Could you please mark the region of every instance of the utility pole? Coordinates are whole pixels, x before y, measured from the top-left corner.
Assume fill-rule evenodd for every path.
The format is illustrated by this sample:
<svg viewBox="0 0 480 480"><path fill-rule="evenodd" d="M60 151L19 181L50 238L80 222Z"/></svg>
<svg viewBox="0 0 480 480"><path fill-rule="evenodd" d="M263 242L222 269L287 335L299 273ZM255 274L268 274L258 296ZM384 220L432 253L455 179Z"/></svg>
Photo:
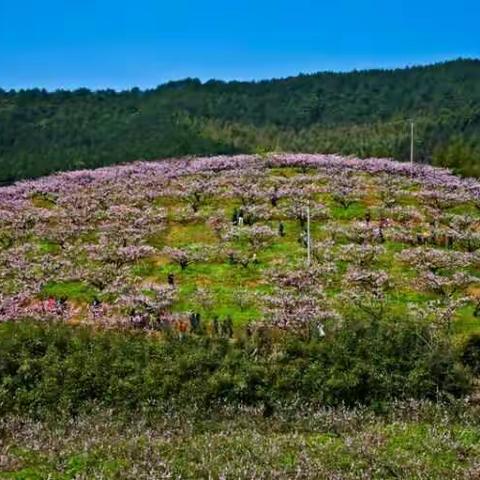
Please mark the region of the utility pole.
<svg viewBox="0 0 480 480"><path fill-rule="evenodd" d="M307 265L310 266L311 262L311 235L310 208L310 203L308 200L307 207Z"/></svg>
<svg viewBox="0 0 480 480"><path fill-rule="evenodd" d="M411 124L411 134L410 153L410 162L412 171L413 173L414 154L414 122L412 119Z"/></svg>

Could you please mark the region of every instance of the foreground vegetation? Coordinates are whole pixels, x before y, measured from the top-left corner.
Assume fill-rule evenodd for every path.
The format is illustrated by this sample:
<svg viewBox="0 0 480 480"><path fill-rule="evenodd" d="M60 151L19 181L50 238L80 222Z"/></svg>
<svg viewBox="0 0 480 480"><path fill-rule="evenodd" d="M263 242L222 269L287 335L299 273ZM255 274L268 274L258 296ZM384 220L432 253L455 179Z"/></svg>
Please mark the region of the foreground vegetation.
<svg viewBox="0 0 480 480"><path fill-rule="evenodd" d="M479 473L480 417L475 401L473 373L480 370L480 363L469 356L470 346L454 344L446 331L435 331L407 319L384 319L377 325L357 316L332 337L304 339L295 334L273 337L264 332L251 337L238 333L231 339L173 331L151 336L130 331L96 331L91 328L32 322L6 323L0 326L0 479L54 479L257 478L348 479L429 478L476 479Z"/></svg>
<svg viewBox="0 0 480 480"><path fill-rule="evenodd" d="M435 479L476 480L480 474L480 437L479 410L459 403L447 406L425 402L410 402L392 405L388 413L378 414L366 409L322 408L300 404L292 408L285 408L266 419L258 409L245 408L239 409L221 408L209 415L190 411L186 414L169 410L155 419L136 415L125 419L104 411L97 411L71 419L53 419L41 421L10 415L0 420L0 478L13 480L68 479L208 479L326 479L330 480L377 479Z"/></svg>
<svg viewBox="0 0 480 480"><path fill-rule="evenodd" d="M239 332L234 338L214 337L204 334L184 334L173 331L163 333L162 337L112 331L96 332L84 327L71 327L60 324L6 323L0 329L2 355L0 359L0 408L2 413L17 412L43 416L53 412L75 414L93 404L124 411L156 410L162 404L184 409L198 405L247 405L263 408L266 416L270 414L278 402L312 402L324 405L377 405L397 399L450 399L474 392L474 374L480 372L479 359L469 357L469 352L478 347L478 343L455 344L445 330L407 318L386 318L379 322L372 322L359 315L352 315L334 334L324 338L315 337L304 339L295 334L259 330L251 337Z"/></svg>
<svg viewBox="0 0 480 480"><path fill-rule="evenodd" d="M10 182L23 178L35 177L57 171L97 167L141 159L153 159L192 154L205 154L270 151L293 151L353 154L362 157L377 156L407 160L409 156L409 119L415 118L417 131L416 160L454 168L467 175L478 175L480 162L480 61L460 60L443 64L401 70L353 72L348 74L322 73L254 83L210 81L203 84L195 79L169 83L149 91L132 90L118 93L111 90L92 92L86 89L48 93L44 90L0 91L0 182Z"/></svg>

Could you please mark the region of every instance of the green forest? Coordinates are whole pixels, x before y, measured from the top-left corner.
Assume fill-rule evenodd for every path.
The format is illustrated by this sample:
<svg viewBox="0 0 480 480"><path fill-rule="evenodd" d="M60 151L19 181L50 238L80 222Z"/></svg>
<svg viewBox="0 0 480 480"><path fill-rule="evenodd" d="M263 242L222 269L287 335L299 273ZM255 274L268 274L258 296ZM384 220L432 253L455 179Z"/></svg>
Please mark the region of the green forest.
<svg viewBox="0 0 480 480"><path fill-rule="evenodd" d="M87 89L48 91L40 89L0 91L0 183L7 184L19 179L32 178L58 171L97 167L143 159L155 159L186 155L261 153L269 151L314 152L350 154L362 157L377 156L408 160L410 147L410 120L414 120L416 127L415 145L416 161L449 167L464 175L480 176L480 60L458 60L427 66L390 70L374 70L339 73L326 72L273 80L246 82L188 79L170 82L148 90L133 89L119 92L113 90L91 91Z"/></svg>

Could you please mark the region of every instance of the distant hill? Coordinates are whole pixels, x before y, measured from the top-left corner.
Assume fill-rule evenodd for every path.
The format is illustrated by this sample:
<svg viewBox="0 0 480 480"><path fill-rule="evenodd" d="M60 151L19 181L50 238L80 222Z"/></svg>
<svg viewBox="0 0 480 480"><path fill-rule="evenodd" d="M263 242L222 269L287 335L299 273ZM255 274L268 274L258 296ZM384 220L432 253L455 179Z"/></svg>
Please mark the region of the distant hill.
<svg viewBox="0 0 480 480"><path fill-rule="evenodd" d="M327 72L259 82L225 82L213 80L203 83L196 79L171 82L147 91L136 89L120 92L109 90L93 92L87 89L50 92L40 89L0 92L0 182L10 182L23 178L35 177L56 171L95 167L136 160L195 154L278 151L297 151L352 154L360 156L390 156L405 161L409 154L409 118L415 119L417 128L416 148L417 160L451 167L465 175L480 175L480 60L458 60L434 65L392 70L374 70L339 73Z"/></svg>

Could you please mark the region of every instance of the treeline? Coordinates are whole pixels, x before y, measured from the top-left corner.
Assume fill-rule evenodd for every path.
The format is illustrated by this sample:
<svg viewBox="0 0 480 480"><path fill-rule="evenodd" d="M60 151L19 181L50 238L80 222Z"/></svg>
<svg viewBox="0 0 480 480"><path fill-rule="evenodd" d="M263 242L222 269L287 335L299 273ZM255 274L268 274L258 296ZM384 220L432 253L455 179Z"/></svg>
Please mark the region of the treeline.
<svg viewBox="0 0 480 480"><path fill-rule="evenodd" d="M414 118L417 128L415 147L418 161L449 166L466 175L480 175L480 60L459 60L430 66L393 70L375 70L345 73L323 73L257 82L225 82L212 80L202 84L197 78L171 82L144 92L136 88L124 92L79 90L49 92L38 89L0 92L0 182L9 182L62 170L96 167L140 159L150 159L191 154L246 153L276 150L354 154L360 156L391 156L404 161L409 157L409 119Z"/></svg>

